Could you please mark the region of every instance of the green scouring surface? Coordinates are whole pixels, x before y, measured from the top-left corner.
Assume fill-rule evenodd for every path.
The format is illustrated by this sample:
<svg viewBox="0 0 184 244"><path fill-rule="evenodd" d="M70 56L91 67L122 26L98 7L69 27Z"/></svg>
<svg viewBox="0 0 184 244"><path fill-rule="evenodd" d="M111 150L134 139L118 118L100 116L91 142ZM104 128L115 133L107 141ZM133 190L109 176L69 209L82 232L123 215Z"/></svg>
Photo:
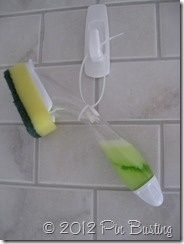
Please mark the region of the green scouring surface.
<svg viewBox="0 0 184 244"><path fill-rule="evenodd" d="M30 118L19 96L14 85L13 80L9 71L10 70L6 70L4 73L4 76L10 90L13 98L14 99L14 103L19 113L26 128L29 134L36 138L39 138L40 136L36 131L34 128Z"/></svg>

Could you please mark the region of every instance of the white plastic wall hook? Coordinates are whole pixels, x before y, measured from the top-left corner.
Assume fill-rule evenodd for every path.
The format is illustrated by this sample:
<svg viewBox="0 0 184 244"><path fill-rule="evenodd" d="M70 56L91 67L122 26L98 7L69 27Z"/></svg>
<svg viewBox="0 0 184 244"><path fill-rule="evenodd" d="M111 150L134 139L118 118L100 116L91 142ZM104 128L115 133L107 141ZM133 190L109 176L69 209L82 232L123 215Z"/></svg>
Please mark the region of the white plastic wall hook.
<svg viewBox="0 0 184 244"><path fill-rule="evenodd" d="M98 78L103 77L109 74L110 70L110 56L109 35L108 18L107 13L107 9L105 5L97 4L98 5L93 5L88 8L88 10L86 20L85 43L85 56L87 57L85 63L85 67L84 67L86 75L91 77Z"/></svg>

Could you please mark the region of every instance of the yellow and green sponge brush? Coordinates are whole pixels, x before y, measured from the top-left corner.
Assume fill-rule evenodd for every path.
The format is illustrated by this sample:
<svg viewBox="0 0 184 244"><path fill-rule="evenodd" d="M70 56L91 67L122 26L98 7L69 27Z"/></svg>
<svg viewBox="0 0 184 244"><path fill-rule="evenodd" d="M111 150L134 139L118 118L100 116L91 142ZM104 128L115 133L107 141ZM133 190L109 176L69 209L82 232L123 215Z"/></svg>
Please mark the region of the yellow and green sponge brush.
<svg viewBox="0 0 184 244"><path fill-rule="evenodd" d="M27 63L20 63L15 65L4 72L4 76L6 80L13 97L16 106L25 126L27 130L33 137L38 138L46 135L50 133L56 129L56 125L55 125L53 117L49 111L51 110L52 106L52 102L50 98L42 84L37 74L34 69L34 66L31 60Z"/></svg>

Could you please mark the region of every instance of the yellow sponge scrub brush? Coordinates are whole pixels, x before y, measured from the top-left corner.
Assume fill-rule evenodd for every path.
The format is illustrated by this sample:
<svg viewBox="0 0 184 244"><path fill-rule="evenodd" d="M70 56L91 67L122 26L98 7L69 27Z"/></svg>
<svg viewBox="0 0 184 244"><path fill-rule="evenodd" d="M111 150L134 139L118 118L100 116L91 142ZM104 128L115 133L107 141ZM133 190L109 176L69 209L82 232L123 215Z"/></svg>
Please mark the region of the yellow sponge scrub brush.
<svg viewBox="0 0 184 244"><path fill-rule="evenodd" d="M4 72L4 76L6 80L13 97L16 106L27 130L33 137L37 138L45 136L55 130L56 126L54 122L54 118L52 116L49 111L52 107L52 102L41 82L38 76L34 70L34 67L31 60L27 63L20 63L15 65Z"/></svg>

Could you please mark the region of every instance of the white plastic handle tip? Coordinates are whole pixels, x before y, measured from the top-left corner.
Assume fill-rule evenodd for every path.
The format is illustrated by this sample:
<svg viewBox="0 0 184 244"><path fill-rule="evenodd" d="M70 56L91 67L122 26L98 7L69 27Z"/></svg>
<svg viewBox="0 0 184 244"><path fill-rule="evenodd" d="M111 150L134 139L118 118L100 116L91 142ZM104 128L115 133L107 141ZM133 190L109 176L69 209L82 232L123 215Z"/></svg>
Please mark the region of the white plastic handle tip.
<svg viewBox="0 0 184 244"><path fill-rule="evenodd" d="M158 181L156 177L154 175L147 183L135 191L133 192L137 195L143 200L149 204L153 206L160 206L163 202L163 195Z"/></svg>

